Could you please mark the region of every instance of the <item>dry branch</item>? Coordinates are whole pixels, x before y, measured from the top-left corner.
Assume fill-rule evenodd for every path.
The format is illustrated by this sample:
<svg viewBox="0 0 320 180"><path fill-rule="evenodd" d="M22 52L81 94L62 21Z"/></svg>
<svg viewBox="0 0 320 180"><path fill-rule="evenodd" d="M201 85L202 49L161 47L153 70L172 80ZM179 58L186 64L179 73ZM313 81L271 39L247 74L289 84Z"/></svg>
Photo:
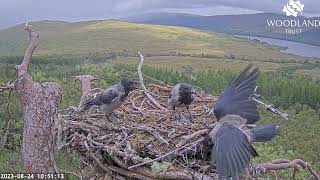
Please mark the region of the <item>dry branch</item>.
<svg viewBox="0 0 320 180"><path fill-rule="evenodd" d="M268 110L278 115L279 115L286 120L288 120L288 114L282 112L277 109L271 104L267 104L263 102L262 101L257 99L254 97L252 97L253 100L259 104L263 106Z"/></svg>
<svg viewBox="0 0 320 180"><path fill-rule="evenodd" d="M144 58L142 54L143 53L138 52L138 53L140 57L140 61L137 67L137 70L140 83L145 95L149 98L154 105L156 105L159 109L164 111L165 109L167 112L167 109L162 106L161 105L160 103L156 101L148 91L145 86L144 84L143 77L141 70L142 66L144 62Z"/></svg>
<svg viewBox="0 0 320 180"><path fill-rule="evenodd" d="M16 66L17 74L18 77L23 75L27 73L29 65L31 62L32 57L33 53L36 48L38 44L38 39L39 35L36 32L32 31L32 26L27 23L29 22L27 22L24 29L28 32L29 38L29 44L25 52L23 60L21 64Z"/></svg>
<svg viewBox="0 0 320 180"><path fill-rule="evenodd" d="M142 66L144 62L144 57L141 52L138 52L138 53L140 57L140 61L137 67L137 69L140 85L141 83L141 89L142 87L143 91L147 91L147 90L144 84L143 76L141 70Z"/></svg>
<svg viewBox="0 0 320 180"><path fill-rule="evenodd" d="M288 120L288 114L282 112L275 108L274 105L270 104L267 104L257 98L261 97L259 96L261 95L257 94L256 93L258 86L256 86L255 91L254 89L255 94L252 94L254 95L250 98L259 104L263 106L268 110L275 114L279 115L280 116L286 120Z"/></svg>
<svg viewBox="0 0 320 180"><path fill-rule="evenodd" d="M140 125L136 127L139 131L140 130L148 132L154 136L161 142L161 144L169 145L169 143L155 130L151 128L146 125Z"/></svg>
<svg viewBox="0 0 320 180"><path fill-rule="evenodd" d="M258 167L262 167L265 172L267 172L277 170L287 169L292 168L294 169L294 173L299 170L299 166L300 166L304 169L307 169L310 173L316 180L320 180L320 177L312 167L310 164L300 159L289 160L283 159L277 159L279 160L274 160L270 162L266 163L259 164Z"/></svg>
<svg viewBox="0 0 320 180"><path fill-rule="evenodd" d="M82 97L83 97L88 94L91 91L92 87L91 89L91 84L93 80L97 80L98 79L91 75L79 75L81 76L77 76L73 77L76 79L74 80L79 80L81 83L81 87Z"/></svg>
<svg viewBox="0 0 320 180"><path fill-rule="evenodd" d="M178 153L180 151L196 145L200 142L204 140L202 139L200 139L196 141L178 148L173 150L174 151L171 151L155 159L150 160L142 163L131 166L128 168L129 170L132 169L139 167L143 165L149 164L153 162L161 160L170 156L175 153Z"/></svg>

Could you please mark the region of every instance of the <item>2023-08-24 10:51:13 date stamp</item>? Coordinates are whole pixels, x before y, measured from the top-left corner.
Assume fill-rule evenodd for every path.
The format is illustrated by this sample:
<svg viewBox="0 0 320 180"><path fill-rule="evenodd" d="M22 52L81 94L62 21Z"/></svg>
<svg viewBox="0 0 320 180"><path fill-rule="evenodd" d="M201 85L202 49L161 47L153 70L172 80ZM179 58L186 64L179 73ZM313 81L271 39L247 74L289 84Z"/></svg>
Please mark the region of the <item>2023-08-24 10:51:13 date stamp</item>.
<svg viewBox="0 0 320 180"><path fill-rule="evenodd" d="M0 180L15 179L65 179L65 175L61 173L56 173L58 174L52 173L46 173L48 174L42 173L0 173Z"/></svg>

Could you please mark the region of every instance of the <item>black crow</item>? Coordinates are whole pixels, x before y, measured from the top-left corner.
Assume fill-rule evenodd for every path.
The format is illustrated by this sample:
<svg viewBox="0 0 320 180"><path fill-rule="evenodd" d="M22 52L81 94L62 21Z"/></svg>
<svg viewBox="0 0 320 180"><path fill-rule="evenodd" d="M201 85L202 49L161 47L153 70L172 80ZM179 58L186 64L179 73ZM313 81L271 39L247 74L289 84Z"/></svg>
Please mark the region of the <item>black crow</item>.
<svg viewBox="0 0 320 180"><path fill-rule="evenodd" d="M223 92L219 97L213 109L213 111L218 121L215 125L213 130L210 132L209 137L214 145L211 156L214 163L215 161L219 179L228 179L232 178L232 180L240 179L240 176L244 174L249 167L249 164L252 157L259 156L252 146L252 142L262 142L271 140L277 133L277 129L276 125L261 125L256 127L251 130L244 130L244 124L253 124L260 119L259 111L258 111L256 103L251 99L256 87L256 83L259 72L257 68L252 69L252 65L249 65L230 85L225 88Z"/></svg>
<svg viewBox="0 0 320 180"><path fill-rule="evenodd" d="M189 110L189 106L194 100L195 91L191 85L184 83L178 83L180 84L176 84L171 90L169 98L169 103L172 107L174 111L175 111L177 107L182 107L182 106L186 107L191 119L191 114ZM179 109L179 119L181 119L181 113Z"/></svg>
<svg viewBox="0 0 320 180"><path fill-rule="evenodd" d="M84 111L89 109L93 106L100 106L101 111L109 118L109 115L116 109L120 106L121 106L127 96L128 96L129 92L139 88L140 87L140 83L126 78L123 78L120 82L104 90L100 93L94 98L89 101L84 103L83 109Z"/></svg>

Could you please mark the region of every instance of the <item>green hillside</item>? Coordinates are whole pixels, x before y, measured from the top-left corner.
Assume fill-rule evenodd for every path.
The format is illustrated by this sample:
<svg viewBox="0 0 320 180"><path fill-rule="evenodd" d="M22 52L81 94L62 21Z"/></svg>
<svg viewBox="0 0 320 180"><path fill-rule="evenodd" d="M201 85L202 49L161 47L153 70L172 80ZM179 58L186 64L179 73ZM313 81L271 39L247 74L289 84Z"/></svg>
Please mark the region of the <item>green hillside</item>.
<svg viewBox="0 0 320 180"><path fill-rule="evenodd" d="M282 111L289 114L290 120L285 124L281 119L261 107L262 119L259 123L275 123L280 126L280 133L272 142L255 144L255 148L260 155L256 160L259 163L269 161L273 159L290 159L301 158L310 163L319 173L320 169L320 133L318 133L320 126L320 60L308 61L301 57L286 54L279 51L279 47L271 46L257 42L244 40L227 35L212 33L186 28L166 26L136 24L117 21L93 21L72 23L53 21L32 22L33 27L40 35L40 43L33 58L29 71L35 82L55 82L63 86L64 96L60 108L62 109L79 104L81 94L79 82L75 82L73 76L81 74L91 74L99 79L92 87L97 88L109 87L123 77L135 78L137 76L135 65L139 61L136 52L141 50L147 59L142 69L146 85L151 83L172 85L181 82L186 82L213 95L219 95L223 89L236 75L238 71L252 61L262 71L258 80L258 90L264 101L273 104ZM0 173L17 172L24 172L21 160L21 144L23 123L21 119L22 115L19 99L15 92L0 92L0 137L4 137L7 131L9 132L0 151ZM24 24L0 31L0 86L16 79L15 65L21 63L21 57L27 45L28 38L23 29ZM81 174L79 155L74 152L62 150L56 152L55 156L59 169L68 174L66 179L80 179L73 175ZM292 179L292 170L283 170L282 171L265 175L266 178L275 179ZM296 179L310 179L307 171L303 170L296 173ZM12 119L12 124L8 125Z"/></svg>
<svg viewBox="0 0 320 180"><path fill-rule="evenodd" d="M113 52L131 54L141 51L151 55L178 55L184 54L196 56L205 56L217 58L238 59L261 61L302 61L301 57L286 54L279 51L279 47L271 46L241 39L230 36L217 33L211 33L189 28L155 25L137 24L111 20L106 21L91 21L71 23L58 21L43 21L30 23L40 35L40 43L35 53L36 55L59 54L75 54L98 53ZM26 34L23 30L23 25L20 25L0 31L0 56L22 55L27 42Z"/></svg>
<svg viewBox="0 0 320 180"><path fill-rule="evenodd" d="M247 35L254 36L268 37L277 39L281 39L305 43L320 46L320 32L318 28L312 27L302 28L303 33L295 35L289 35L285 34L285 27L269 27L266 20L293 20L297 19L301 21L305 20L308 21L319 19L319 17L310 17L310 18L302 16L296 17L289 17L284 14L265 13L249 14L225 15L205 16L189 14L179 13L147 13L124 18L122 19L131 22L151 24L168 25L186 27L210 31L219 32L227 34Z"/></svg>

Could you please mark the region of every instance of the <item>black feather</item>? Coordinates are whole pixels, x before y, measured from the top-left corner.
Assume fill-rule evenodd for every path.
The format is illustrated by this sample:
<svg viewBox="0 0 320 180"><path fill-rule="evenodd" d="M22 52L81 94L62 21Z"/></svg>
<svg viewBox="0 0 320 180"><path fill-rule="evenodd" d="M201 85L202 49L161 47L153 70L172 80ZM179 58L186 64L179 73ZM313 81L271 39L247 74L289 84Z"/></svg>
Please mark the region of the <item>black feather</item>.
<svg viewBox="0 0 320 180"><path fill-rule="evenodd" d="M82 110L85 111L91 108L92 106L97 105L101 105L101 103L98 97L98 96L84 103L83 106Z"/></svg>
<svg viewBox="0 0 320 180"><path fill-rule="evenodd" d="M275 124L271 124L267 125L260 125L256 127L251 130L253 140L256 142L264 142L272 140L272 138L276 136L278 132L277 133L277 128Z"/></svg>
<svg viewBox="0 0 320 180"><path fill-rule="evenodd" d="M84 111L90 109L93 105L99 106L103 104L110 104L115 99L119 96L119 92L115 89L110 88L103 91L94 98L93 99L89 101L84 103L83 108Z"/></svg>
<svg viewBox="0 0 320 180"><path fill-rule="evenodd" d="M250 160L252 157L259 156L255 150L251 145L248 140L246 135L243 131L236 127L226 122L224 122L221 126L217 132L216 137L217 138L213 148L215 158L216 162L217 172L218 170L219 179L226 179L232 177L232 179L239 179L239 177L245 170L245 169L249 167Z"/></svg>
<svg viewBox="0 0 320 180"><path fill-rule="evenodd" d="M252 69L252 64L246 67L242 73L228 86L227 86L219 97L217 102L214 108L214 113L218 120L219 120L226 115L239 115L244 118L247 119L247 123L250 124L254 123L260 119L260 115L255 102L250 99L253 94L256 87L256 82L260 71L256 68Z"/></svg>

